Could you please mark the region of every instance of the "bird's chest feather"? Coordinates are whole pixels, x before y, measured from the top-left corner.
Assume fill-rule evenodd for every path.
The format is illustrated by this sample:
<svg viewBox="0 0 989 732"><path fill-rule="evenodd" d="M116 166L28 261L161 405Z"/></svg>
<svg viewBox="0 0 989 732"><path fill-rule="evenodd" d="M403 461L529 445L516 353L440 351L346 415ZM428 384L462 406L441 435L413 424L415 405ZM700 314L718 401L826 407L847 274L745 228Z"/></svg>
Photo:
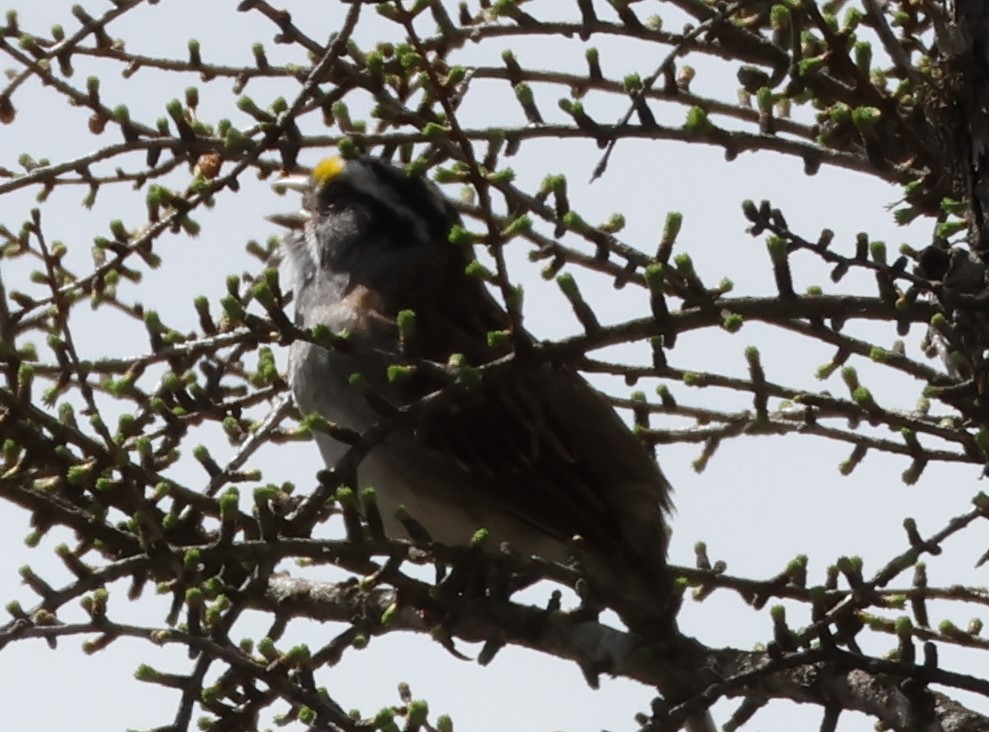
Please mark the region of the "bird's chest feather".
<svg viewBox="0 0 989 732"><path fill-rule="evenodd" d="M354 375L359 374L381 396L388 399L387 366L394 359L389 355L397 349L397 343L377 314L381 299L367 287L355 286L339 299L314 301L306 309L302 327L326 326L336 335L345 335L350 342L341 348L326 347L299 340L294 343L290 351L292 389L298 408L304 413L317 412L326 418L355 430L364 431L377 421L379 416L360 392L351 383Z"/></svg>

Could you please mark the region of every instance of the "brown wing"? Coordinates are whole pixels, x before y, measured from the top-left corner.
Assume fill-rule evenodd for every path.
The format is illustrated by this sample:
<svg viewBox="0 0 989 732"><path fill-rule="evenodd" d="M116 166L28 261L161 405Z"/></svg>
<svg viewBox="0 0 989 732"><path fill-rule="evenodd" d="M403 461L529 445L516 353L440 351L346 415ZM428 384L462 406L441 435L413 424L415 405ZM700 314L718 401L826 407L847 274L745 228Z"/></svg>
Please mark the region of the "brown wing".
<svg viewBox="0 0 989 732"><path fill-rule="evenodd" d="M453 459L478 482L478 488L505 511L564 541L575 535L581 535L592 550L610 556L638 559L645 568L663 562L667 540L664 515L670 508L668 483L645 451L603 397L567 368L543 365L534 371L509 370L482 386L448 411L426 414L417 435L428 448L439 451Z"/></svg>
<svg viewBox="0 0 989 732"><path fill-rule="evenodd" d="M492 500L508 513L563 541L580 534L592 549L610 556L626 556L650 567L665 559L666 537L664 514L670 510L669 485L649 455L606 400L573 370L560 365L519 363L492 375L451 406L425 412L417 423L417 436L425 447L456 461L475 483L464 488L482 491L481 500ZM415 348L419 356L444 363L452 353L463 353L474 366L492 361L506 352L487 345L487 331L507 328L508 317L480 284L470 280L469 286L422 297L417 308Z"/></svg>

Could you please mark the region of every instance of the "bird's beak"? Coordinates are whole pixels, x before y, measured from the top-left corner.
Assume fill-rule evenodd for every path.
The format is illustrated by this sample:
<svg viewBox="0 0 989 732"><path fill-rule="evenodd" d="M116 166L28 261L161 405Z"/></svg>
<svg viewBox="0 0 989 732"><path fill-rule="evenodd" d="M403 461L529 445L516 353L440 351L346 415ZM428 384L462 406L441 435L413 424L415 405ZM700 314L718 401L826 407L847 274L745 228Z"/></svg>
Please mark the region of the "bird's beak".
<svg viewBox="0 0 989 732"><path fill-rule="evenodd" d="M309 190L311 183L309 176L305 175L297 174L283 177L273 182L271 185L274 190L279 193L283 193L286 191L293 191L303 193Z"/></svg>
<svg viewBox="0 0 989 732"><path fill-rule="evenodd" d="M308 212L302 211L292 213L274 214L263 217L269 222L290 230L302 230L311 217Z"/></svg>
<svg viewBox="0 0 989 732"><path fill-rule="evenodd" d="M303 229L306 223L310 218L310 214L303 210L296 212L270 215L264 218L270 222L293 231ZM300 193L306 193L312 184L308 175L289 175L273 182L271 186L276 192L281 194L287 191L292 191Z"/></svg>

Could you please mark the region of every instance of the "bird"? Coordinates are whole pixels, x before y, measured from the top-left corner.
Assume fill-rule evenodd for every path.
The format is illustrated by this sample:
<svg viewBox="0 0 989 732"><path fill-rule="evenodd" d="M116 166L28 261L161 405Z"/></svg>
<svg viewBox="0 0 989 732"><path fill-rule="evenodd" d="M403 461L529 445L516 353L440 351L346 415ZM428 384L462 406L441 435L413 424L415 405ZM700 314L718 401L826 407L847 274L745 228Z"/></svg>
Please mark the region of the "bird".
<svg viewBox="0 0 989 732"><path fill-rule="evenodd" d="M405 509L437 544L467 545L480 528L487 531L494 545L555 562L570 563L576 552L592 583L621 596L625 617L669 618L678 606L666 560L672 506L670 485L659 466L606 399L571 366L561 363L529 363L519 357L448 403L420 411L391 430L364 455L357 468L358 486L372 486L388 537L410 539L399 509ZM410 406L445 386L434 370L398 380L387 378L388 366L413 360L446 365L454 356L477 368L511 355L516 343L535 344L535 339L516 324L513 340L488 337L513 329L512 319L480 279L467 271L475 256L469 244L451 242L450 231L461 223L458 213L434 183L374 156L328 157L313 167L310 175L281 179L279 186L303 192L302 212L282 242L282 265L293 293L296 325L307 330L321 326L347 338L348 349L329 348L304 340L295 340L290 349L289 382L298 411L316 415L362 435L386 417L381 401L398 410ZM325 464L331 467L344 457L350 445L321 433L315 436ZM398 321L402 312L414 312L413 336L404 337Z"/></svg>
<svg viewBox="0 0 989 732"><path fill-rule="evenodd" d="M289 384L299 414L316 414L352 433L364 434L402 410L423 404L409 419L395 421L361 458L356 470L359 487L372 486L387 537L414 539L406 514L438 545L467 546L482 528L490 538L488 545L572 566L575 560L595 591L602 591L628 627L672 655L693 659L697 643L678 634L675 618L680 597L667 564L672 487L653 457L608 401L571 364L522 357L538 344L490 293L483 277L472 275L473 247L450 233L463 225L456 208L426 176L410 174L382 157L325 157L306 175L283 177L275 186L303 193L301 213L270 219L291 228L281 243L282 269L293 294L296 326L303 329L325 328L346 339L347 348L331 348L300 338L289 347ZM452 400L428 404L423 400L450 385L444 369L413 369L400 379L389 378L389 366L412 363L444 365L453 362L479 367L499 362ZM664 696L683 699L702 684L672 662ZM315 438L326 466L337 466L352 446L319 431ZM715 724L705 708L684 721L690 732L712 732ZM415 327L403 328L399 320L411 312ZM510 331L512 338L490 337Z"/></svg>

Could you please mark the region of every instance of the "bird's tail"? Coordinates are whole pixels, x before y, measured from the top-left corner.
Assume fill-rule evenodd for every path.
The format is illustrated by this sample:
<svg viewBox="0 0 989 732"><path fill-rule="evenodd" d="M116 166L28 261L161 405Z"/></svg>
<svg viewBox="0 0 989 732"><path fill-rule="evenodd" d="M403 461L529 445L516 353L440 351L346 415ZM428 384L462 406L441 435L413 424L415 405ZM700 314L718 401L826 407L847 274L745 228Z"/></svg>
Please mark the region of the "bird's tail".
<svg viewBox="0 0 989 732"><path fill-rule="evenodd" d="M631 573L620 571L613 573L605 589L613 600L613 607L632 634L640 638L644 646L653 648L659 661L658 689L672 708L701 692L717 680L705 647L696 640L681 633L676 622L676 617L682 603L682 593L667 567L650 568L647 577L641 572ZM688 732L717 732L718 728L707 709L700 709L685 720L682 728Z"/></svg>
<svg viewBox="0 0 989 732"><path fill-rule="evenodd" d="M706 711L702 716L689 717L686 721L684 729L688 732L718 732L718 729L710 712Z"/></svg>

